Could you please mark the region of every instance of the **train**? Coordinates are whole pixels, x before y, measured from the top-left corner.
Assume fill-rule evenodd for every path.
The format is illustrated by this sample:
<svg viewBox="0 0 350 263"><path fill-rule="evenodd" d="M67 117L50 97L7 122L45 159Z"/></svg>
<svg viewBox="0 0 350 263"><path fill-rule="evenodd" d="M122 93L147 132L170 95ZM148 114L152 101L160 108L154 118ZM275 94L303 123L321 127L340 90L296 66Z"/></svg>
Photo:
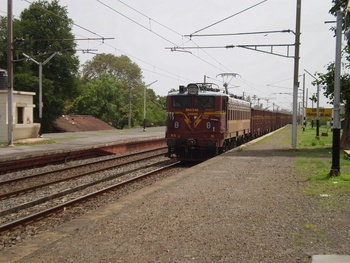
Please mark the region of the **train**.
<svg viewBox="0 0 350 263"><path fill-rule="evenodd" d="M203 161L223 153L244 143L287 125L292 123L292 114L253 108L250 103L219 88L212 83L191 83L186 86L179 86L179 90L168 93L166 104L166 131L165 136L168 149L166 156L170 158L182 161Z"/></svg>

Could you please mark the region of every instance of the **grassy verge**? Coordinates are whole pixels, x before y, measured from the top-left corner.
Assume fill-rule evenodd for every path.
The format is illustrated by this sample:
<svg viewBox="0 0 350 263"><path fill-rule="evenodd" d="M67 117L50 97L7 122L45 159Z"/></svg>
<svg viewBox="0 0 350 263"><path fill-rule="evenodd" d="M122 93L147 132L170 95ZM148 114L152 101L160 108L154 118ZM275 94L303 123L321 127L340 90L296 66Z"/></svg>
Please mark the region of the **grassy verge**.
<svg viewBox="0 0 350 263"><path fill-rule="evenodd" d="M68 140L74 140L80 138L85 138L83 137L79 137L69 136L65 136L67 137L59 138L54 138L56 139L50 138L46 138L42 140L23 142L20 141L16 142L15 140L14 145L15 146L24 146L35 145L52 144L59 142L57 141ZM6 142L0 142L0 146L2 146L4 147L8 145L8 143Z"/></svg>
<svg viewBox="0 0 350 263"><path fill-rule="evenodd" d="M296 167L298 171L298 175L309 182L308 188L305 189L305 193L308 195L321 197L321 204L327 209L337 209L342 207L345 203L346 198L350 195L350 161L341 149L340 167L341 175L337 177L331 177L329 174L332 163L332 132L328 130L328 136L321 136L316 140L316 129L307 128L304 132L298 126L298 150L296 151L297 161ZM320 134L326 134L327 128L320 126Z"/></svg>

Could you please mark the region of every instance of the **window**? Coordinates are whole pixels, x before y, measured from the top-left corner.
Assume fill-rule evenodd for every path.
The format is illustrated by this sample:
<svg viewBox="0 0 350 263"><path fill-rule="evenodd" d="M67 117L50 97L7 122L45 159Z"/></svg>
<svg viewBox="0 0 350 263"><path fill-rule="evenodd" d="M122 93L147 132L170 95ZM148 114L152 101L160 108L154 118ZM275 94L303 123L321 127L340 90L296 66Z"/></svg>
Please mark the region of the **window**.
<svg viewBox="0 0 350 263"><path fill-rule="evenodd" d="M24 122L24 107L17 107L17 123L19 124L23 124Z"/></svg>
<svg viewBox="0 0 350 263"><path fill-rule="evenodd" d="M195 108L207 109L211 109L214 108L214 97L210 96L197 96L195 99Z"/></svg>
<svg viewBox="0 0 350 263"><path fill-rule="evenodd" d="M179 96L177 97L172 97L172 107L175 108L190 108L191 106L191 99L192 98L183 96Z"/></svg>

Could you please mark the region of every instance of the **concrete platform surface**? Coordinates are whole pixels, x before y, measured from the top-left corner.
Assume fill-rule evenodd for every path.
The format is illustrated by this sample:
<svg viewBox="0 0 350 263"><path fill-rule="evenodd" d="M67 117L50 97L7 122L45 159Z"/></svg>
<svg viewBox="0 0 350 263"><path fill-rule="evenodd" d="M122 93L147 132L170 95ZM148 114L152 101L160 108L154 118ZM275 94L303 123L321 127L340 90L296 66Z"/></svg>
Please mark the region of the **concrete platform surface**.
<svg viewBox="0 0 350 263"><path fill-rule="evenodd" d="M152 127L146 129L146 131L140 128L117 130L90 131L82 132L71 132L57 133L43 134L42 138L27 139L14 142L14 146L0 146L0 160L4 160L19 159L39 155L64 151L94 148L101 146L106 146L116 144L125 141L129 141L144 140L154 138L165 138L165 127Z"/></svg>
<svg viewBox="0 0 350 263"><path fill-rule="evenodd" d="M312 263L350 263L350 256L346 255L316 255L312 256Z"/></svg>

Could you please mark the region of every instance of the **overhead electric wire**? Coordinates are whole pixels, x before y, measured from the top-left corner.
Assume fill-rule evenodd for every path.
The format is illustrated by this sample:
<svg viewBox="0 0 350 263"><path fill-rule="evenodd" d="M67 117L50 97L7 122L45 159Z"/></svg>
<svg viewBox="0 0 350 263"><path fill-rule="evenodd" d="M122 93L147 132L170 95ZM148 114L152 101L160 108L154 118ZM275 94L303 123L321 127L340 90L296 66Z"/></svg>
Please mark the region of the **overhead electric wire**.
<svg viewBox="0 0 350 263"><path fill-rule="evenodd" d="M201 29L194 32L195 33L190 34L190 36L194 35L195 34L211 27L218 24L231 18L238 15L251 9L267 1L268 0L264 0L252 6L247 8L232 15L221 20L216 22Z"/></svg>
<svg viewBox="0 0 350 263"><path fill-rule="evenodd" d="M247 35L251 35L266 34L283 33L290 33L294 31L287 29L289 30L279 30L263 31L247 32L229 33L208 34L188 35L184 35L187 37L209 37L226 36L232 36Z"/></svg>
<svg viewBox="0 0 350 263"><path fill-rule="evenodd" d="M102 36L94 32L75 23L71 20L68 20L42 7L38 5L35 6L38 7L46 12L47 12L65 21L67 21L80 28L88 32L101 37L99 40L103 39L101 40L112 39L110 38L105 38ZM156 74L161 75L169 78L176 79L176 80L180 78L185 79L184 77L181 77L177 75L161 69L159 69L170 74L174 75L175 77L166 76L166 75L155 72L152 73ZM98 38L82 38L80 39L73 39L76 40L98 40ZM98 54L90 51L88 51L92 49L87 49L89 50L85 53ZM34 4L27 0L22 0L30 4ZM128 56L132 57L136 58L135 57L129 54L128 55ZM145 71L149 71L152 72L151 70L144 69ZM42 40L44 39L38 39L38 41ZM67 39L62 39L62 41L66 40ZM178 34L182 36L180 33L176 33ZM109 45L110 47L115 48L113 47ZM105 44L107 43L103 43L101 44ZM33 3L35 4L37 4L38 3ZM176 31L171 30L174 32ZM173 44L175 43L170 42ZM145 64L146 62L143 61ZM150 66L154 67L153 65ZM141 61L142 60L138 59L139 60Z"/></svg>
<svg viewBox="0 0 350 263"><path fill-rule="evenodd" d="M86 28L75 23L74 22L74 21L70 19L66 19L44 8L37 3L36 2L34 3L27 0L22 0L30 4L34 4L39 8L63 20L73 24L73 25L82 29L90 33L100 37L103 38L104 38L103 36L96 33Z"/></svg>
<svg viewBox="0 0 350 263"><path fill-rule="evenodd" d="M145 17L151 21L152 21L159 25L176 34L180 36L184 36L182 34L161 23L155 20L141 12L127 4L120 0L117 0L117 1L126 6L137 13ZM207 52L203 50L203 52L214 60L218 63L221 63ZM190 39L188 40L192 41L196 46L198 46L195 42ZM177 44L176 46L178 46Z"/></svg>
<svg viewBox="0 0 350 263"><path fill-rule="evenodd" d="M173 79L178 79L180 78L184 80L190 80L183 77L182 77L169 71L165 70L155 66L150 63L145 61L130 54L124 51L114 47L111 45L106 43L104 44L115 50L117 50L123 54L124 54L147 65L155 69L157 69L161 71L165 72L170 75L175 76L173 77L167 76L163 74L158 73L151 70L146 69L142 68L142 69L153 73L156 74L167 77Z"/></svg>
<svg viewBox="0 0 350 263"><path fill-rule="evenodd" d="M131 55L121 51L121 52L126 54L131 57L133 57L142 62L158 70L165 72L170 75L167 75L147 69L143 68L141 69L148 72L176 80L182 79L185 80L189 80L189 79L182 77L170 72L163 69L159 68ZM140 26L148 31L150 31L154 34L166 41L176 46L179 46L174 43L166 38L146 27L134 20L129 18L111 7L110 7L102 2L103 1L96 0L101 4L109 8L115 12L128 19ZM185 36L168 27L147 16L128 5L119 0L118 1L134 11L148 18L148 20L153 22L157 24L178 35ZM221 66L216 66L200 57L199 55L191 54L205 63L221 71L223 69L219 67L221 67L224 67L230 71L232 71L223 65L203 49L201 50L217 62ZM100 35L84 27L80 26L71 20L67 20L74 25L92 34L100 36ZM42 9L58 17L59 16L39 6ZM188 39L192 42L200 49L201 49L192 39ZM101 43L107 45L108 45L114 49L117 50L117 49L106 43ZM93 38L88 38L85 40L96 40ZM28 0L22 0L26 2L32 4ZM260 4L268 0L266 0L259 3ZM222 81L216 80L220 83ZM104 38L101 36L102 40ZM79 38L75 40L80 40ZM90 51L86 53L91 53ZM249 86L253 87L250 84ZM59 18L63 19L62 17Z"/></svg>
<svg viewBox="0 0 350 263"><path fill-rule="evenodd" d="M119 2L132 10L148 19L150 22L152 21L159 25L176 34L183 37L183 35L182 34L159 22L155 20L141 12L129 5L120 0L116 0ZM218 63L221 64L221 63L207 52L203 50L203 52ZM189 39L191 41L197 46L199 46L193 40ZM227 69L229 69L225 67L226 66L223 66Z"/></svg>
<svg viewBox="0 0 350 263"><path fill-rule="evenodd" d="M167 29L172 32L181 36L183 35L174 30L155 20L139 11L127 4L120 0L117 0L117 1L131 9L141 15L145 17L151 21L152 21L161 26Z"/></svg>
<svg viewBox="0 0 350 263"><path fill-rule="evenodd" d="M120 15L136 24L141 27L151 32L162 39L176 46L178 45L176 44L170 40L162 36L154 31L153 31L150 29L149 29L143 25L127 16L123 14L111 6L99 0L95 0L104 6L119 14Z"/></svg>
<svg viewBox="0 0 350 263"><path fill-rule="evenodd" d="M106 38L102 37L101 39L101 37L97 38L91 38L87 37L85 38L74 38L58 39L44 39L46 38L40 39L31 39L31 41L54 41L52 40L61 41L84 41L88 40L86 41L96 40L100 40L104 41L105 40L110 40L115 38Z"/></svg>
<svg viewBox="0 0 350 263"><path fill-rule="evenodd" d="M136 21L123 14L114 8L109 5L106 4L100 0L96 0L96 1L115 12L124 17L146 30L151 32L159 37L164 40L174 45L175 46L179 47L179 45L178 45L172 41L162 36L154 31L149 29L143 25ZM219 70L221 70L222 69L205 60L191 53L191 54L205 63ZM152 19L142 13L118 0L120 2L130 8L136 12L149 19ZM172 30L165 26L157 22L159 24L175 33L180 35L183 36L175 31L176 30ZM221 63L216 60L215 61L217 62L221 64Z"/></svg>

